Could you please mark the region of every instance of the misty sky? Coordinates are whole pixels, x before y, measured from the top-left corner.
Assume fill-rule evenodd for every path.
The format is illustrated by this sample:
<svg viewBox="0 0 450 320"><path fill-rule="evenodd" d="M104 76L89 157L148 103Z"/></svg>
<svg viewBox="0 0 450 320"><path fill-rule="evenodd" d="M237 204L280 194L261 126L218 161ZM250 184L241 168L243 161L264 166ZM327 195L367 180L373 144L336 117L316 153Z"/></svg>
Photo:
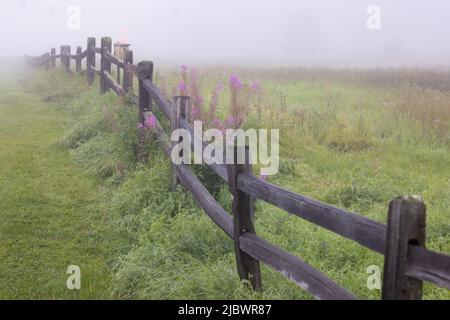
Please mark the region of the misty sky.
<svg viewBox="0 0 450 320"><path fill-rule="evenodd" d="M306 1L292 0L96 0L0 0L0 36L2 40L0 56L31 54L41 54L63 44L80 45L85 49L87 36L110 36L115 40L130 41L138 59L147 59L162 63L186 63L285 64L340 66L371 66L394 65L431 66L450 65L450 1L446 0L312 0ZM367 27L367 8L371 5L377 5L381 10L381 30L372 30ZM81 8L80 29L70 30L67 25L69 15L66 10L71 4Z"/></svg>

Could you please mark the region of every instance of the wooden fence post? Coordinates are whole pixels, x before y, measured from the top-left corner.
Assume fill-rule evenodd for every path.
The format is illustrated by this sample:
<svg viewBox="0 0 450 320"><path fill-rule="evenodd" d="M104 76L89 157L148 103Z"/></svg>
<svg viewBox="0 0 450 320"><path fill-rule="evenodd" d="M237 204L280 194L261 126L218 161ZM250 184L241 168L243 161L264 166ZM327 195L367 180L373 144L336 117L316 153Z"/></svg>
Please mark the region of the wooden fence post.
<svg viewBox="0 0 450 320"><path fill-rule="evenodd" d="M144 80L153 80L153 63L149 61L140 61L137 66L139 83L138 88L138 120L140 124L145 124L145 114L150 108L151 104L151 100L150 96L148 92L145 88L143 84ZM141 131L139 139L140 140L139 147L137 151L137 158L139 162L145 161L144 156L145 158L143 147L145 138L145 134Z"/></svg>
<svg viewBox="0 0 450 320"><path fill-rule="evenodd" d="M76 52L77 56L76 61L76 71L77 73L81 72L81 58L80 56L82 52L82 47L80 46L78 46Z"/></svg>
<svg viewBox="0 0 450 320"><path fill-rule="evenodd" d="M96 64L96 55L95 51L96 43L96 38L92 37L89 37L87 41L87 57L86 64L88 72L87 73L87 81L89 85L93 85L92 84L95 78L95 74L91 69L91 68L95 68Z"/></svg>
<svg viewBox="0 0 450 320"><path fill-rule="evenodd" d="M64 61L65 53L65 46L60 46L60 64L61 66L65 66L65 59Z"/></svg>
<svg viewBox="0 0 450 320"><path fill-rule="evenodd" d="M147 79L153 82L153 62L147 61L143 61L138 63L137 68L138 68L139 82L139 108L138 119L140 123L144 124L145 118L145 113L147 110L151 110L151 99L149 94L145 88L144 89L143 81Z"/></svg>
<svg viewBox="0 0 450 320"><path fill-rule="evenodd" d="M190 96L173 96L173 101L171 109L171 135L175 130L179 129L179 121L180 117L182 117L189 121L191 111ZM176 170L176 165L172 162L172 191L175 191L176 187L179 183L179 181ZM171 141L171 150L173 150L176 145L183 141L182 137L177 141ZM181 151L179 156L183 157L183 151Z"/></svg>
<svg viewBox="0 0 450 320"><path fill-rule="evenodd" d="M105 53L107 52L111 52L112 46L112 41L110 37L103 37L101 40L101 61L100 88L100 93L103 94L107 92L109 88L107 82L105 78L104 73L107 72L111 75L111 62L105 57Z"/></svg>
<svg viewBox="0 0 450 320"><path fill-rule="evenodd" d="M71 57L70 58L71 52L71 46L65 46L65 68L68 73L70 73Z"/></svg>
<svg viewBox="0 0 450 320"><path fill-rule="evenodd" d="M240 236L246 232L255 234L255 229L253 220L254 214L254 202L251 196L241 191L237 187L237 180L240 173L252 173L250 161L250 152L248 146L237 146L235 139L234 150L234 164L227 164L228 181L231 193L233 194L233 201L232 206L234 233L235 252L237 268L238 273L241 280L246 280L250 281L252 288L256 291L262 291L260 267L259 261L251 257L240 249ZM238 156L241 152L245 154L245 164L238 164Z"/></svg>
<svg viewBox="0 0 450 320"><path fill-rule="evenodd" d="M420 198L411 196L404 196L392 200L389 206L386 247L382 296L382 300L418 300L422 298L422 281L406 276L405 271L408 265L408 245L413 244L421 247L425 246L426 232L426 208L424 203Z"/></svg>
<svg viewBox="0 0 450 320"><path fill-rule="evenodd" d="M175 96L174 98L173 96L173 102L171 108L171 115L170 119L171 121L171 130L170 135L176 130L178 129L178 121L180 113L180 101L179 97ZM179 180L177 175L176 166L172 160L172 167L171 172L172 170L171 177L172 175L171 190L175 191L177 184L178 186ZM180 142L180 139L177 143L177 141L171 141L171 150L173 150L176 145Z"/></svg>
<svg viewBox="0 0 450 320"><path fill-rule="evenodd" d="M133 64L133 51L129 50L126 50L125 53L124 62L123 83L123 88L126 92L130 92L133 88L133 74L129 67L129 65Z"/></svg>
<svg viewBox="0 0 450 320"><path fill-rule="evenodd" d="M53 48L51 50L51 57L50 59L51 63L51 67L54 68L56 67L56 50L57 49Z"/></svg>
<svg viewBox="0 0 450 320"><path fill-rule="evenodd" d="M43 57L44 58L44 62L45 68L47 71L50 69L50 55L49 53L45 53Z"/></svg>

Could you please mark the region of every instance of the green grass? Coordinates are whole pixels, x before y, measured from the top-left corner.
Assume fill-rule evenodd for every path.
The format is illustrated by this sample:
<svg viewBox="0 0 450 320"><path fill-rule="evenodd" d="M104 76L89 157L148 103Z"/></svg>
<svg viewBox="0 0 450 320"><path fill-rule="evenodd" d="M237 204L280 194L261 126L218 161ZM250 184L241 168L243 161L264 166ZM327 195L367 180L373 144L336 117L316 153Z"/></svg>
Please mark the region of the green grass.
<svg viewBox="0 0 450 320"><path fill-rule="evenodd" d="M78 294L83 298L102 297L127 299L310 299L309 295L266 266L262 266L264 293L253 293L239 281L235 268L233 244L209 219L181 187L171 193L169 161L152 137L144 145L148 158L146 165L137 163L137 110L111 94L98 96L98 84L89 90L83 78L56 72L34 74L32 80L25 83L1 86L1 144L16 152L2 151L2 194L8 192L7 209L1 210L6 228L23 215L11 213L21 207L26 222L33 221L27 230L19 230L28 224L23 222L0 234L1 277L23 292L33 290L42 294L22 293L21 297L79 297L65 289L65 268L70 264L78 264L69 257L78 252L82 270L96 270L83 284L97 287L91 295L82 289ZM366 83L308 80L280 80L279 75L262 79L263 91L260 121L253 105L248 120L248 126L281 128L281 173L269 178L271 182L308 196L355 212L381 222L386 222L388 201L402 194L420 194L427 204L427 247L450 254L449 204L450 176L450 153L447 130L438 131L420 118L423 113L419 104L407 112L398 112L408 91L400 86L391 88L370 86ZM352 242L288 214L270 205L257 201L256 228L259 235L300 257L363 299L379 299L380 291L367 289L367 268L372 265L383 267L382 257ZM46 295L42 288L52 277L40 273L35 256L19 263L21 255L5 261L5 244L23 236L28 241L18 247L24 255L49 256L45 270L61 264L61 291L53 289L53 295ZM195 169L229 213L231 197L227 186L220 184L204 167ZM36 230L43 234L54 232L57 236L52 244L60 250L33 249L37 242L30 234ZM450 291L426 284L425 299L450 299ZM210 71L211 76L203 79L204 88L212 88L217 75ZM225 113L228 98L225 93L220 102L221 115ZM34 282L17 272L16 264L27 271ZM447 115L446 104L437 104L436 109ZM24 188L34 200L25 204ZM37 208L46 212L34 215L28 212ZM36 227L40 219L46 219L41 230ZM56 210L51 199L61 199ZM416 93L420 98L436 92ZM27 110L25 119L20 109ZM66 225L69 214L72 224ZM24 184L33 180L37 184Z"/></svg>
<svg viewBox="0 0 450 320"><path fill-rule="evenodd" d="M103 195L97 181L84 173L74 165L67 153L53 148L54 143L62 134L69 118L67 110L61 110L59 103L46 103L38 92L27 91L13 78L0 80L0 269L0 299L93 299L106 298L111 274L106 262L105 243L99 241L94 229L101 221L101 214L98 204ZM67 277L66 270L69 265L78 265L81 269L82 291L69 291L66 286Z"/></svg>

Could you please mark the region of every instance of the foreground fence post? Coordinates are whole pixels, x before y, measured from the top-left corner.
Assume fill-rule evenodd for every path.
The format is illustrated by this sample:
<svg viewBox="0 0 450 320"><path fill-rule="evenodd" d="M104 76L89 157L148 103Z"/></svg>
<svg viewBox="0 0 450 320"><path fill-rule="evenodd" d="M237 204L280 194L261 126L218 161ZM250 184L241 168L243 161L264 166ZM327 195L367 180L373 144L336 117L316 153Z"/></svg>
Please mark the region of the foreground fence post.
<svg viewBox="0 0 450 320"><path fill-rule="evenodd" d="M95 68L96 64L96 54L95 50L96 46L96 38L92 37L89 37L87 41L87 56L86 61L87 71L87 81L89 85L93 85L92 84L95 78L95 74L92 68Z"/></svg>
<svg viewBox="0 0 450 320"><path fill-rule="evenodd" d="M102 52L101 56L100 89L100 93L103 94L107 92L109 88L105 78L104 73L107 72L111 75L111 62L106 58L105 53L107 52L111 52L112 46L112 41L110 37L103 37L101 40L101 52Z"/></svg>
<svg viewBox="0 0 450 320"><path fill-rule="evenodd" d="M133 88L133 74L129 67L133 62L133 51L129 50L126 50L125 53L124 62L123 83L123 88L126 92L130 92Z"/></svg>
<svg viewBox="0 0 450 320"><path fill-rule="evenodd" d="M259 261L251 257L240 249L240 237L243 233L247 232L255 234L255 229L253 220L254 212L254 202L251 196L241 191L237 187L237 181L239 173L251 173L250 154L248 146L237 147L235 139L234 152L234 164L227 164L228 181L231 193L233 194L233 201L232 206L234 233L235 253L237 266L237 270L241 280L246 280L250 281L252 288L256 291L262 291L260 267ZM245 154L245 160L243 165L237 161L240 159L239 154Z"/></svg>
<svg viewBox="0 0 450 320"><path fill-rule="evenodd" d="M76 71L77 73L81 72L81 58L80 56L82 52L82 47L80 46L78 46L76 52L77 56L76 61Z"/></svg>
<svg viewBox="0 0 450 320"><path fill-rule="evenodd" d="M50 63L52 68L55 68L56 66L56 49L54 48L52 48L51 51Z"/></svg>
<svg viewBox="0 0 450 320"><path fill-rule="evenodd" d="M392 200L389 206L386 247L384 270L384 275L382 295L382 299L387 300L418 300L422 298L422 281L406 276L405 273L408 263L408 245L424 246L426 237L426 208L424 202L417 197L405 196Z"/></svg>

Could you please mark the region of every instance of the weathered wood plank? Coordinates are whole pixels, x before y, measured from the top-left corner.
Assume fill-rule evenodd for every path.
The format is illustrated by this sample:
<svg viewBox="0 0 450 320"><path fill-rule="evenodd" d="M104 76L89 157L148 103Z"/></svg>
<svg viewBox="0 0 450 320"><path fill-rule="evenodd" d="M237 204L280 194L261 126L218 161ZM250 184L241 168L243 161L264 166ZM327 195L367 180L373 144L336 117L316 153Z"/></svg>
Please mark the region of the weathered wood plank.
<svg viewBox="0 0 450 320"><path fill-rule="evenodd" d="M317 299L326 300L353 300L357 299L354 295L338 285L327 277L297 257L250 233L245 233L240 236L240 248L249 255L258 260L266 264L282 274L287 278L295 283L300 287L311 294Z"/></svg>
<svg viewBox="0 0 450 320"><path fill-rule="evenodd" d="M425 245L426 228L426 209L422 200L416 197L408 196L404 196L392 200L389 206L386 248L385 260L383 277L382 300L418 300L422 298L422 281L405 275L408 265L408 250L410 243L422 247Z"/></svg>
<svg viewBox="0 0 450 320"><path fill-rule="evenodd" d="M356 242L366 247L384 255L386 236L386 226L362 216L334 207L289 191L259 179L252 175L248 174L240 174L238 178L238 188L242 191L246 192L273 205L308 221L318 225Z"/></svg>
<svg viewBox="0 0 450 320"><path fill-rule="evenodd" d="M56 67L56 50L57 49L53 48L51 50L51 57L50 59L51 63L51 67L54 68Z"/></svg>
<svg viewBox="0 0 450 320"><path fill-rule="evenodd" d="M81 46L78 46L77 49L76 66L76 71L77 73L81 72L81 56L82 50Z"/></svg>
<svg viewBox="0 0 450 320"><path fill-rule="evenodd" d="M123 82L123 86L124 90L128 92L132 91L133 87L133 73L130 67L133 63L133 51L128 49L125 53L124 63Z"/></svg>
<svg viewBox="0 0 450 320"><path fill-rule="evenodd" d="M230 190L233 195L232 207L233 223L235 251L237 270L241 280L246 280L250 282L252 287L255 291L262 291L261 273L259 261L241 250L240 245L240 236L245 233L256 234L253 220L254 214L254 203L251 196L241 191L237 187L237 178L240 173L251 173L250 154L248 146L240 147L235 145L234 152L234 164L228 164L227 167L228 182ZM242 151L245 155L245 164L238 164L238 155Z"/></svg>
<svg viewBox="0 0 450 320"><path fill-rule="evenodd" d="M203 149L202 150L202 154L206 147L207 147L207 143L203 142L202 137L198 136L194 131L187 120L183 118L182 117L179 121L180 128L182 128L186 130L190 133L191 137L191 144L193 149L195 143L201 144ZM217 175L225 181L229 181L228 180L227 168L225 164L212 164L208 165ZM205 162L212 163L212 159L206 154L205 156L205 153L203 158Z"/></svg>
<svg viewBox="0 0 450 320"><path fill-rule="evenodd" d="M95 51L96 42L96 38L92 37L89 37L87 41L87 46L86 53L87 51L86 61L87 71L88 69L87 76L87 81L89 85L93 85L92 84L95 78L95 72L92 72L92 69L95 69L96 64Z"/></svg>
<svg viewBox="0 0 450 320"><path fill-rule="evenodd" d="M101 40L102 53L101 56L101 67L100 72L101 70L100 83L100 93L103 94L107 92L109 88L107 80L105 76L105 72L111 74L111 63L106 57L107 53L111 51L112 49L112 41L110 37L103 37Z"/></svg>
<svg viewBox="0 0 450 320"><path fill-rule="evenodd" d="M126 95L126 91L119 85L109 73L105 71L104 73L103 71L103 76L105 79L109 88L110 88L120 96L122 96Z"/></svg>
<svg viewBox="0 0 450 320"><path fill-rule="evenodd" d="M413 245L410 244L408 250L408 265L405 272L405 275L416 279L433 283L443 288L450 289L450 256L428 250L425 248Z"/></svg>
<svg viewBox="0 0 450 320"><path fill-rule="evenodd" d="M151 107L152 101L151 97L145 85L146 82L152 83L153 79L153 62L149 61L143 61L138 63L139 93L139 118L140 123L144 124L145 118L145 114L146 110L151 111Z"/></svg>
<svg viewBox="0 0 450 320"><path fill-rule="evenodd" d="M187 188L199 205L213 221L217 225L231 238L233 238L233 225L231 216L226 212L203 185L188 166L184 165L181 165L176 167L178 176L183 185Z"/></svg>
<svg viewBox="0 0 450 320"><path fill-rule="evenodd" d="M119 68L124 68L124 63L118 58L109 52L105 52L105 58L109 60L109 61L117 66L121 67Z"/></svg>
<svg viewBox="0 0 450 320"><path fill-rule="evenodd" d="M146 90L155 103L163 113L166 117L168 119L170 119L171 115L171 106L169 102L168 102L154 85L153 82L147 79L144 79L142 83L143 86Z"/></svg>

